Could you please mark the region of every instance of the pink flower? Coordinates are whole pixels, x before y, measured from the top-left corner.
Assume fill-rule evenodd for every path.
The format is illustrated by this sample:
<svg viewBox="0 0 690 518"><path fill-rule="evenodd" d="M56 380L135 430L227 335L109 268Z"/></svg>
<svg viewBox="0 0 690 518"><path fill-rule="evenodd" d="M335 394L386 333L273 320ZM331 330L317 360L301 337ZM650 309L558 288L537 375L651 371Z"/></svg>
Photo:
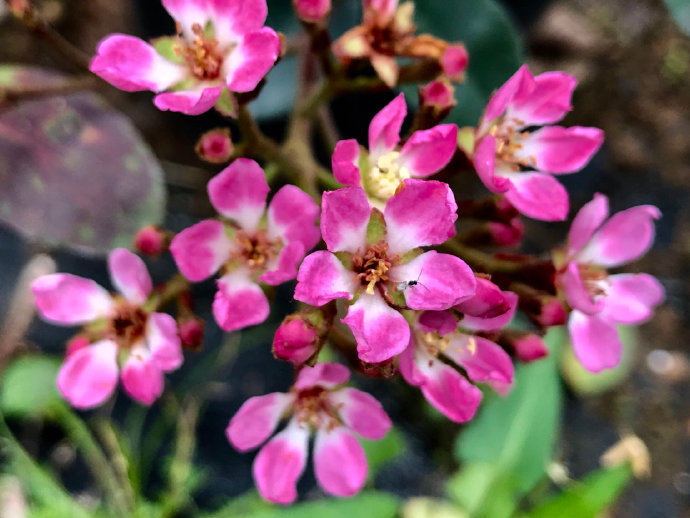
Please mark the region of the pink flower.
<svg viewBox="0 0 690 518"><path fill-rule="evenodd" d="M317 480L325 491L336 496L352 496L361 489L366 479L367 465L365 454L353 431L367 439L382 439L391 427L391 421L378 401L368 394L359 390L341 386L349 380L349 371L343 365L332 363L320 363L313 367L305 367L300 371L296 381L289 393L273 393L248 399L233 417L226 430L227 439L238 450L245 451L258 447L272 435L283 417L290 419L286 427L262 447L255 459L253 467L254 480L262 497L274 503L289 504L296 499L296 484L306 465L308 441L311 433L315 433L314 450L314 469Z"/></svg>
<svg viewBox="0 0 690 518"><path fill-rule="evenodd" d="M331 10L331 0L293 0L293 5L298 17L302 20L309 23L316 23L323 19Z"/></svg>
<svg viewBox="0 0 690 518"><path fill-rule="evenodd" d="M292 363L297 366L303 364L317 352L317 347L319 339L317 331L303 318L297 317L283 322L276 331L273 342L273 353L278 358Z"/></svg>
<svg viewBox="0 0 690 518"><path fill-rule="evenodd" d="M460 82L464 81L465 73L469 63L469 56L463 44L455 44L449 46L445 51L441 59L441 63L444 75L454 82Z"/></svg>
<svg viewBox="0 0 690 518"><path fill-rule="evenodd" d="M269 313L269 304L258 282L275 286L294 278L297 273L297 266L304 256L319 240L319 232L315 224L318 214L318 206L309 196L295 186L286 185L275 194L266 209L266 199L269 189L262 169L255 161L243 158L236 160L208 183L208 191L211 203L222 216L231 220L229 224L213 219L205 220L182 231L172 241L170 249L178 267L184 276L194 282L202 281L221 269L222 273L213 305L215 319L223 330L229 331L264 322Z"/></svg>
<svg viewBox="0 0 690 518"><path fill-rule="evenodd" d="M501 347L488 339L474 335L473 331L486 331L498 329L507 324L513 316L517 303L517 296L509 292L504 292L511 302L510 310L499 317L489 318L464 317L460 322L462 332L457 329L458 323L452 313L445 311L428 311L421 313L412 325L413 330L409 345L399 358L399 368L405 380L412 385L419 386L427 400L442 413L455 422L465 422L472 419L481 401L481 392L472 382L486 383L502 395L507 394L513 384L514 371L511 359ZM467 376L462 375L448 363L462 367Z"/></svg>
<svg viewBox="0 0 690 518"><path fill-rule="evenodd" d="M177 369L184 361L175 321L169 314L148 311L145 304L152 290L152 281L142 260L127 250L117 249L110 253L108 264L112 282L122 296L112 295L94 281L69 274L52 274L39 277L32 286L38 311L43 318L58 325L86 325L90 333L100 338L93 343L83 340L71 348L58 374L57 385L64 398L77 408L91 408L100 405L110 397L116 386L121 363L121 377L124 388L130 396L148 406L161 395L163 388L163 373Z"/></svg>
<svg viewBox="0 0 690 518"><path fill-rule="evenodd" d="M135 236L134 243L133 242L134 249L148 256L157 257L166 249L168 245L165 233L156 225L147 225L139 230Z"/></svg>
<svg viewBox="0 0 690 518"><path fill-rule="evenodd" d="M609 218L608 198L596 193L593 200L583 206L574 219L569 233L567 249L562 257L557 259L557 284L564 292L568 302L573 309L570 315L568 324L571 340L577 357L584 367L593 372L615 367L620 359L621 345L615 324L638 324L650 319L654 308L664 300L664 289L654 277L646 274L621 274L609 275L606 269L619 266L637 259L650 248L654 238L653 220L660 217L660 212L656 207L648 205L637 206L617 213Z"/></svg>
<svg viewBox="0 0 690 518"><path fill-rule="evenodd" d="M230 132L228 128L216 128L204 133L200 138L195 146L195 150L198 156L203 160L212 163L225 163L229 161L233 152L233 145Z"/></svg>
<svg viewBox="0 0 690 518"><path fill-rule="evenodd" d="M247 92L253 90L274 64L279 54L280 42L274 30L263 26L267 13L266 0L230 0L218 1L196 0L162 0L163 5L178 23L181 33L176 39L162 38L153 46L136 37L119 34L110 35L101 41L90 66L91 71L118 88L127 91L150 90L158 94L153 101L159 109L181 112L190 115L196 115L211 109L219 99L224 89L234 92Z"/></svg>
<svg viewBox="0 0 690 518"><path fill-rule="evenodd" d="M399 310L404 308L440 310L449 308L472 296L477 283L471 269L457 257L432 251L421 253L418 247L443 243L455 234L456 206L453 195L447 183L409 179L403 181L402 188L386 202L383 214L369 205L364 190L357 186L324 193L322 202L321 229L328 251L318 251L306 257L299 270L294 298L311 305L320 306L334 299L343 298L353 301L343 322L349 326L357 340L359 359L369 363L379 363L399 354L408 346L410 335L409 325Z"/></svg>
<svg viewBox="0 0 690 518"><path fill-rule="evenodd" d="M371 121L368 132L369 152L362 151L356 140L352 139L339 141L332 156L332 169L337 180L345 186L362 186L372 203L379 208L394 194L403 181L408 178L426 178L434 174L447 165L453 156L457 145L457 126L450 124L439 125L427 130L416 131L403 146L399 148L400 130L407 111L403 93L401 93L378 113Z"/></svg>
<svg viewBox="0 0 690 518"><path fill-rule="evenodd" d="M549 72L533 77L526 66L522 66L491 98L475 133L475 144L472 159L480 179L488 189L495 193L503 193L521 213L532 218L548 221L564 220L568 215L569 205L567 192L551 174L564 174L577 172L586 165L603 142L603 132L599 128L547 126L560 120L571 108L570 100L577 82L574 77L561 72ZM534 131L527 129L535 126L545 126Z"/></svg>

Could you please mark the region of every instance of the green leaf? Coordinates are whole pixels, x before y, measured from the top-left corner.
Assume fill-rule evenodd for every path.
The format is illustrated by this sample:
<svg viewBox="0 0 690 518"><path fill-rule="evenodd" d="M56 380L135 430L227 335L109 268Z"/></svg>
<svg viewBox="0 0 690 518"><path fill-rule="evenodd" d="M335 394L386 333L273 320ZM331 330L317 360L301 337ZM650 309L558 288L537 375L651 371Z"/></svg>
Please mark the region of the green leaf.
<svg viewBox="0 0 690 518"><path fill-rule="evenodd" d="M184 63L184 59L178 49L180 48L180 38L173 36L162 36L151 41L152 45L158 54L159 54L169 61L176 63Z"/></svg>
<svg viewBox="0 0 690 518"><path fill-rule="evenodd" d="M506 398L495 397L486 402L477 417L460 435L456 443L455 454L464 467L449 485L449 492L474 516L496 517L505 515L510 494L519 496L529 491L544 475L555 445L561 407L561 388L558 373L558 353L562 344L564 331L560 328L551 330L545 338L551 353L547 358L527 365L517 367L515 387Z"/></svg>
<svg viewBox="0 0 690 518"><path fill-rule="evenodd" d="M161 223L165 201L162 169L141 136L129 120L113 109L100 97L91 93L76 93L71 95L32 99L0 110L0 221L30 239L52 246L66 246L85 253L104 254L118 246L129 246L137 230L148 223Z"/></svg>
<svg viewBox="0 0 690 518"><path fill-rule="evenodd" d="M464 43L468 51L470 59L466 82L456 87L457 105L450 114L448 122L453 122L461 126L476 125L490 95L496 89L515 72L524 61L524 44L520 35L506 11L495 0L456 0L449 2L417 1L415 5L415 20L418 26L418 33L426 32L450 41L460 41ZM417 99L416 87L405 89L409 101Z"/></svg>
<svg viewBox="0 0 690 518"><path fill-rule="evenodd" d="M60 363L57 359L46 356L25 356L16 360L4 371L0 388L0 408L5 415L22 418L33 417L41 417L56 407L64 404L56 388L56 378Z"/></svg>
<svg viewBox="0 0 690 518"><path fill-rule="evenodd" d="M664 2L675 22L680 28L684 32L688 35L690 35L690 0L664 0Z"/></svg>
<svg viewBox="0 0 690 518"><path fill-rule="evenodd" d="M381 467L395 458L402 454L405 448L405 442L404 438L396 428L392 428L382 440L373 440L359 439L365 452L369 469L368 476L372 480L376 473Z"/></svg>
<svg viewBox="0 0 690 518"><path fill-rule="evenodd" d="M567 490L528 513L520 518L596 518L613 504L632 478L632 472L629 464L625 463L616 467L601 469L592 473L581 481L575 482Z"/></svg>
<svg viewBox="0 0 690 518"><path fill-rule="evenodd" d="M223 115L228 117L235 118L237 117L238 109L238 105L236 97L231 93L227 87L224 87L218 100L215 104L215 109Z"/></svg>
<svg viewBox="0 0 690 518"><path fill-rule="evenodd" d="M620 363L614 369L607 369L599 373L593 373L585 369L577 359L569 342L563 353L561 360L561 369L564 379L573 391L582 396L591 396L603 393L623 383L629 376L634 366L638 337L637 328L633 326L618 326L619 336L623 346Z"/></svg>

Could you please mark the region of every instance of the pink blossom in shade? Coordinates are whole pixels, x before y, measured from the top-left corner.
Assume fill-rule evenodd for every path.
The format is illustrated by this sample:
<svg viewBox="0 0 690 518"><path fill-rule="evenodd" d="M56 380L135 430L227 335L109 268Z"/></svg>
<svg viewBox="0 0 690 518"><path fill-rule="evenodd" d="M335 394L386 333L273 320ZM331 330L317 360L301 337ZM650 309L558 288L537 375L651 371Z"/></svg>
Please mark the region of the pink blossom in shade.
<svg viewBox="0 0 690 518"><path fill-rule="evenodd" d="M331 0L293 0L293 5L297 15L300 19L306 22L313 23L320 21L330 12L331 6Z"/></svg>
<svg viewBox="0 0 690 518"><path fill-rule="evenodd" d="M475 132L475 148L471 157L480 179L491 192L504 194L520 213L532 218L548 221L564 220L568 215L569 203L567 192L552 175L577 172L585 166L603 143L603 132L597 128L548 126L558 121L572 108L570 101L577 82L573 76L558 72L550 72L533 76L524 65L492 96ZM543 127L532 131L535 126Z"/></svg>
<svg viewBox="0 0 690 518"><path fill-rule="evenodd" d="M273 353L277 358L288 361L296 365L301 365L315 354L318 340L318 333L301 318L296 318L282 323L276 331L273 341Z"/></svg>
<svg viewBox="0 0 690 518"><path fill-rule="evenodd" d="M485 278L477 277L475 294L467 300L456 305L455 309L460 312L467 315L480 318L493 318L504 314L511 310L511 303L508 296L497 286L493 283Z"/></svg>
<svg viewBox="0 0 690 518"><path fill-rule="evenodd" d="M454 155L457 144L457 126L450 124L439 125L427 130L419 130L413 133L403 146L399 146L402 123L407 113L404 95L400 94L373 117L368 130L369 151L364 151L353 139L341 141L337 144L332 159L332 167L337 180L347 186L362 186L371 204L381 210L388 199L394 195L404 180L410 178L426 178L436 173L445 167ZM367 164L368 170L360 171L360 164Z"/></svg>
<svg viewBox="0 0 690 518"><path fill-rule="evenodd" d="M259 283L277 285L297 277L297 267L307 251L315 246L319 239L319 229L315 225L318 214L318 206L306 193L291 185L283 186L266 206L266 199L269 189L262 168L253 160L241 158L234 161L208 183L209 199L220 215L232 221L228 223L213 219L205 220L182 231L171 242L170 250L177 265L183 275L193 282L202 281L220 271L221 275L213 305L214 318L223 330L230 331L261 323L268 317L269 305Z"/></svg>
<svg viewBox="0 0 690 518"><path fill-rule="evenodd" d="M176 59L158 53L154 47L136 37L119 34L111 35L102 40L90 65L90 70L118 88L128 91L150 90L158 94L154 99L155 105L162 110L176 111L192 115L203 113L215 105L224 89L234 92L247 92L253 90L274 64L280 52L280 41L274 30L263 26L267 13L266 0L228 0L223 2L200 0L163 0L163 5L179 24L182 32L175 38L168 38L168 43L174 47Z"/></svg>
<svg viewBox="0 0 690 518"><path fill-rule="evenodd" d="M469 64L469 56L463 44L455 44L448 47L443 54L440 60L444 75L454 82L460 82L464 80L466 70Z"/></svg>
<svg viewBox="0 0 690 518"><path fill-rule="evenodd" d="M359 358L368 363L382 362L402 352L409 343L409 324L400 312L400 305L412 309L447 309L472 296L476 286L475 276L464 262L453 256L432 251L421 253L420 247L443 243L454 235L457 205L448 185L440 182L406 179L399 190L386 204L383 214L370 206L363 188L350 187L324 193L322 203L321 228L328 250L316 252L306 257L298 272L295 299L318 307L338 297L353 301L343 322L349 326L357 341ZM370 242L366 232L370 222L385 227L375 242Z"/></svg>
<svg viewBox="0 0 690 518"><path fill-rule="evenodd" d="M326 492L338 496L350 496L362 489L367 473L366 458L355 433L367 439L382 439L393 425L380 403L370 395L356 389L342 386L349 380L349 371L342 364L320 363L313 367L303 367L299 372L297 380L288 394L276 393L249 398L231 420L226 430L227 439L237 450L244 451L258 447L273 434L282 418L289 419L287 426L262 447L254 461L253 474L258 489L263 498L275 503L288 504L297 499L296 484L306 465L308 440L311 433L315 432L314 451L314 467L317 480Z"/></svg>
<svg viewBox="0 0 690 518"><path fill-rule="evenodd" d="M500 394L505 395L511 388L514 376L514 369L509 356L501 347L487 339L457 329L458 324L453 314L447 311L426 311L418 315L412 326L412 337L409 345L399 358L399 368L406 381L412 385L419 386L427 400L450 419L456 422L465 422L473 418L481 399L481 392L472 382L486 383ZM461 366L466 375L462 375L452 365Z"/></svg>
<svg viewBox="0 0 690 518"><path fill-rule="evenodd" d="M498 222L487 222L487 228L494 244L501 246L509 247L519 245L524 235L524 224L518 216L510 220L506 223Z"/></svg>
<svg viewBox="0 0 690 518"><path fill-rule="evenodd" d="M125 389L130 396L148 406L161 394L163 387L163 373L178 369L184 360L175 320L168 314L152 312L144 307L152 290L151 279L142 260L125 249L114 249L109 256L108 265L112 282L122 296L113 296L93 281L68 274L53 274L41 277L33 283L32 288L40 315L51 322L62 325L84 324L91 327L88 335L100 337L93 344L81 335L77 346L70 345L64 362L58 374L57 385L62 395L76 408L91 408L102 404L114 392L119 372Z"/></svg>
<svg viewBox="0 0 690 518"><path fill-rule="evenodd" d="M420 104L424 107L430 107L440 113L445 113L454 107L456 104L454 88L451 84L441 80L435 80L419 88L419 94Z"/></svg>
<svg viewBox="0 0 690 518"><path fill-rule="evenodd" d="M604 195L595 194L593 200L583 206L574 219L568 238L568 246L556 263L557 271L556 282L573 310L570 315L568 325L575 353L584 367L593 372L615 367L619 363L621 346L616 328L616 324L639 324L651 318L654 308L664 301L664 289L654 277L646 274L626 274L608 275L606 268L618 266L637 259L651 247L654 237L654 220L661 216L657 207L646 205L634 207L617 213L609 218L608 200Z"/></svg>

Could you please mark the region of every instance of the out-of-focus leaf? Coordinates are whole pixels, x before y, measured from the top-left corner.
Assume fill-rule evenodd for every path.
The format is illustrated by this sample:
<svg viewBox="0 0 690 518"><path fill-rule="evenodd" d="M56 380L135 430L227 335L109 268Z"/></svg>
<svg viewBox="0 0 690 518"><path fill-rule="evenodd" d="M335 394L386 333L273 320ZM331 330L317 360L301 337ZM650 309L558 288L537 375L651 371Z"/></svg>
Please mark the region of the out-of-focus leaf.
<svg viewBox="0 0 690 518"><path fill-rule="evenodd" d="M404 503L402 511L402 518L468 518L466 514L450 503L446 501L437 499L422 497L417 497L408 500Z"/></svg>
<svg viewBox="0 0 690 518"><path fill-rule="evenodd" d="M567 490L528 513L519 518L596 518L613 504L632 478L632 472L628 463L611 468L601 469L589 475L581 481L574 482Z"/></svg>
<svg viewBox="0 0 690 518"><path fill-rule="evenodd" d="M398 456L405 450L405 442L403 437L396 428L392 428L382 440L370 440L362 439L360 440L366 455L369 468L368 478L373 478L378 470L384 465Z"/></svg>
<svg viewBox="0 0 690 518"><path fill-rule="evenodd" d="M591 396L603 393L619 385L627 379L631 372L634 364L638 338L637 328L633 326L618 326L619 336L623 345L621 361L615 368L605 370L599 373L593 373L586 370L576 358L571 345L566 346L561 359L561 369L564 379L573 391L583 396Z"/></svg>
<svg viewBox="0 0 690 518"><path fill-rule="evenodd" d="M63 85L67 82L67 78L64 74L35 67L18 65L0 64L0 90L4 88L19 88L24 86L39 87L55 87Z"/></svg>
<svg viewBox="0 0 690 518"><path fill-rule="evenodd" d="M29 238L50 245L67 246L85 253L104 253L118 246L128 246L139 228L148 223L157 223L162 220L164 205L163 174L157 161L129 120L111 108L98 96L88 93L79 93L71 95L30 100L0 110L0 221Z"/></svg>
<svg viewBox="0 0 690 518"><path fill-rule="evenodd" d="M418 26L418 33L426 32L450 41L463 41L468 51L470 60L465 83L456 87L457 105L450 114L448 122L453 122L461 126L476 125L490 94L515 72L524 61L524 45L519 33L505 10L494 0L456 0L449 2L419 1L415 3L415 20ZM405 89L409 100L417 100L416 87Z"/></svg>
<svg viewBox="0 0 690 518"><path fill-rule="evenodd" d="M663 0L674 20L681 30L690 36L690 0Z"/></svg>
<svg viewBox="0 0 690 518"><path fill-rule="evenodd" d="M367 491L348 499L327 499L295 505L285 508L271 506L261 509L269 504L259 503L258 496L250 496L243 506L237 506L236 501L205 518L306 518L348 518L359 517L392 518L396 517L399 504L398 499L394 496L383 492ZM239 500L245 500L241 496Z"/></svg>
<svg viewBox="0 0 690 518"><path fill-rule="evenodd" d="M516 371L516 383L511 393L505 398L496 397L485 402L475 420L459 435L455 450L456 456L464 467L449 483L449 491L472 516L497 518L510 515L512 502L518 497L531 489L544 475L552 453L556 438L561 406L561 388L558 373L558 355L564 339L564 330L552 329L545 338L550 350L548 357L528 365L519 366Z"/></svg>
<svg viewBox="0 0 690 518"><path fill-rule="evenodd" d="M5 415L16 417L39 417L44 415L56 406L64 404L56 388L56 378L60 364L57 359L45 356L25 356L13 361L2 374L0 389L0 408Z"/></svg>

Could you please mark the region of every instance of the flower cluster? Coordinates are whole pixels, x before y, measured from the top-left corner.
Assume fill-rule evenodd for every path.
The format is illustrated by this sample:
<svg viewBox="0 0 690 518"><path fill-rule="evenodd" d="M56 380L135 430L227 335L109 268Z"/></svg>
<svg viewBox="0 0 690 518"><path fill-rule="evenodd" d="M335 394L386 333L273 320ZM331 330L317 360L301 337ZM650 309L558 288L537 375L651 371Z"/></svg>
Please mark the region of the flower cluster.
<svg viewBox="0 0 690 518"><path fill-rule="evenodd" d="M178 35L148 43L126 35L110 35L100 43L90 70L125 91L152 90L157 108L196 115L216 106L223 114L234 113L243 140L234 146L228 129L207 131L196 144L199 156L210 163L231 163L208 182L207 195L217 215L176 233L150 225L139 232L134 247L154 259L169 251L180 273L155 288L142 260L126 249L113 250L108 261L112 283L120 294L111 294L91 280L68 274L46 275L32 285L40 316L55 324L84 326L72 341L57 380L60 392L76 408L100 406L113 393L120 376L126 393L149 406L164 390L163 374L181 367L184 347L197 348L203 341L204 322L194 313L190 285L218 275L212 314L218 326L227 333L265 322L271 312L271 287L297 279L293 294L298 307L276 330L272 353L295 366L295 381L288 392L250 397L232 417L226 431L229 442L242 452L264 445L254 460L253 474L261 496L282 505L297 499L296 484L305 468L310 435L314 435L313 457L316 479L326 492L339 496L355 495L365 484L368 463L356 436L380 440L393 425L379 402L365 392L346 386L352 369L371 377L398 378L420 389L428 402L455 423L473 419L482 399L482 385L504 396L512 389L515 361L535 361L549 353L541 338L549 327L567 323L577 358L592 372L617 366L621 351L616 325L646 322L665 295L660 283L650 275L606 271L637 259L652 246L657 208L637 206L608 217L608 198L599 193L576 214L565 247L541 256L506 254L504 249L521 244L525 217L551 222L568 218L568 192L553 176L581 171L604 142L600 128L554 126L570 109L576 78L556 71L533 75L524 65L494 93L475 129L440 123L455 104L452 82L462 82L469 58L462 45L415 33L412 2L363 0L364 20L331 45L324 20L331 8L328 1L294 0L293 5L322 60L324 84L358 74L358 63L369 61L383 83L393 87L402 76L397 56L423 61L419 109L409 133L402 132L408 110L403 94L394 97L369 123L367 148L353 138L337 141L327 172L309 152L308 133L296 145L295 128L310 124L308 110L297 110L284 146L263 135L245 108L282 52L279 35L265 25L266 0L161 0L178 25ZM460 199L449 178L470 167L491 194L482 199ZM324 346L340 354L344 363L318 361ZM510 323L519 310L527 323L517 328ZM286 427L269 439L284 418ZM459 234L457 223L472 229ZM334 187L321 193L319 184Z"/></svg>

